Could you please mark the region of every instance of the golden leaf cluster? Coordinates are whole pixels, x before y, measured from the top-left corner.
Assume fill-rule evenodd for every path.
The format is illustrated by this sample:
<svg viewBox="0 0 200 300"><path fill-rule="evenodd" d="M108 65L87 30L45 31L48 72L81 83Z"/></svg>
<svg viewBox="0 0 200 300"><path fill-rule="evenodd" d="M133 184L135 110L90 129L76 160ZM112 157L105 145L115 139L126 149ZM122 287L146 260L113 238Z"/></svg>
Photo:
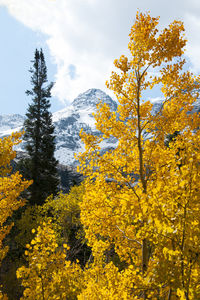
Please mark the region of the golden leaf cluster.
<svg viewBox="0 0 200 300"><path fill-rule="evenodd" d="M24 205L24 200L20 198L20 195L32 182L23 180L21 175L18 172L11 174L11 170L10 162L14 159L16 154L13 148L13 146L18 144L20 141L21 133L15 133L10 136L0 139L0 265L8 250L8 247L3 245L3 241L6 236L10 231L13 224L5 223L15 210ZM0 294L0 298L4 299L5 295L4 296Z"/></svg>
<svg viewBox="0 0 200 300"><path fill-rule="evenodd" d="M58 246L56 236L50 221L47 223L43 222L37 229L38 230L33 229L33 233L37 233L35 237L31 242L32 243L26 245L27 250L25 252L26 258L28 263L27 267L23 266L17 270L17 277L22 279L22 284L25 289L21 299L32 299L36 300L45 299L65 299L68 297L71 299L76 299L77 294L79 293L82 286L82 271L80 267L77 263L72 263L67 259L67 255L66 251L70 248L64 243L62 249Z"/></svg>

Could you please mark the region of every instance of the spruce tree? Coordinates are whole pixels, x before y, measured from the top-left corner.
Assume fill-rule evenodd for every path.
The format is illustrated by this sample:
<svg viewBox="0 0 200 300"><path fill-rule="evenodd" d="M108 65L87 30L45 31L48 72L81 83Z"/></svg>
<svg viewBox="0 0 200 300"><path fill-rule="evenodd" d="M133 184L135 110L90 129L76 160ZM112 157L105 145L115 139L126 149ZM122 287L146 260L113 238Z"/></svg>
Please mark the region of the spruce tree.
<svg viewBox="0 0 200 300"><path fill-rule="evenodd" d="M54 158L55 145L54 127L52 123L52 115L49 111L50 106L51 90L53 86L53 83L47 84L47 69L42 49L39 52L36 48L34 59L32 62L33 66L29 71L31 74L31 81L32 89L26 91L26 94L32 97L32 102L29 106L26 115L26 119L24 123L24 131L25 129L24 139L26 142L26 149L28 154L28 158L26 161L26 169L29 173L29 177L33 180L33 184L30 186L29 193L29 200L31 204L42 204L47 197L51 194L55 195L58 190L58 186L59 182L57 172L57 167L58 161Z"/></svg>

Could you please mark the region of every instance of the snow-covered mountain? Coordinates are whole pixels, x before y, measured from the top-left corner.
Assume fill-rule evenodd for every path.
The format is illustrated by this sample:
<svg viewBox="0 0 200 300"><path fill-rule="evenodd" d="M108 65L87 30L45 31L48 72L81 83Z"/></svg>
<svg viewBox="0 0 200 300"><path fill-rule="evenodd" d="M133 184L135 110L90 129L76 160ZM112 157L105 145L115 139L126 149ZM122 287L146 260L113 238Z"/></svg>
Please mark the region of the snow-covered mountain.
<svg viewBox="0 0 200 300"><path fill-rule="evenodd" d="M112 98L99 89L90 89L81 94L74 100L70 106L53 114L53 122L55 126L56 144L56 150L55 155L60 164L70 166L76 165L76 162L74 158L74 154L84 151L84 146L80 138L79 133L82 128L88 133L93 133L97 135L99 134L95 127L95 121L93 114L96 110L96 105L101 101L108 104L111 108L112 111L116 111L117 107L117 103L111 99ZM0 137L6 136L10 134L14 131L18 131L22 128L25 117L17 114L12 115L0 115ZM116 147L117 142L115 138L111 138L106 140L101 144L103 152L109 149ZM158 99L153 102L153 107L152 111L154 114L160 110L163 102L161 99ZM197 99L193 111L200 112L200 99ZM24 144L23 142L19 145L17 150L24 151Z"/></svg>
<svg viewBox="0 0 200 300"><path fill-rule="evenodd" d="M0 115L0 137L6 136L11 134L14 131L18 131L22 129L22 126L25 119L25 117L18 114L13 114L9 115Z"/></svg>
<svg viewBox="0 0 200 300"><path fill-rule="evenodd" d="M83 128L85 132L98 134L95 128L95 120L93 114L96 110L96 105L101 101L108 104L114 112L117 108L117 103L111 99L112 98L102 91L98 89L91 89L80 95L72 102L72 104L64 109L53 114L53 121L55 126L56 142L56 157L62 164L67 165L71 164L75 162L74 158L74 154L80 152L84 150L84 146L80 139L79 132ZM116 140L109 139L104 142L104 150L115 146Z"/></svg>
<svg viewBox="0 0 200 300"><path fill-rule="evenodd" d="M56 144L56 150L55 155L58 160L60 164L67 165L71 165L76 164L74 157L74 154L80 152L84 150L84 146L80 138L79 133L82 128L88 133L92 133L99 134L95 127L95 120L92 114L96 111L96 105L101 101L108 104L114 112L117 108L117 103L111 99L112 98L102 91L98 89L89 89L84 93L80 94L77 98L75 98L71 105L53 114L53 122L55 126ZM24 116L13 114L15 115L0 115L0 137L6 136L10 134L14 131L18 131L22 129L23 123L25 118ZM115 147L116 140L112 139L109 139L104 142L103 146L102 151ZM24 151L25 144L23 142L18 146L17 150Z"/></svg>

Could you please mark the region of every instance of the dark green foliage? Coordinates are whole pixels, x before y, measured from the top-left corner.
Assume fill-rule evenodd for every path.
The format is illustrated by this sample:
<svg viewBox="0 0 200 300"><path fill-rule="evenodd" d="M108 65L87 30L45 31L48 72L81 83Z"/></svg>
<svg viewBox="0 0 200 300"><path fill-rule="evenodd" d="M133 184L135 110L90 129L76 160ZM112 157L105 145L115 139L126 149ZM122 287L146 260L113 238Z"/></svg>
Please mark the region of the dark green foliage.
<svg viewBox="0 0 200 300"><path fill-rule="evenodd" d="M49 194L57 195L59 181L57 174L57 161L54 156L55 144L54 127L52 123L52 116L49 110L50 106L51 90L53 86L53 82L47 85L47 70L44 57L42 50L38 51L36 48L33 64L33 68L30 69L32 90L26 90L26 94L32 97L32 102L29 106L26 115L26 119L24 123L25 134L23 139L27 142L26 149L29 156L26 160L25 164L25 168L29 173L25 176L29 179L33 179L33 183L29 189L29 200L31 204L42 204Z"/></svg>
<svg viewBox="0 0 200 300"><path fill-rule="evenodd" d="M180 131L176 131L172 134L168 134L166 137L165 142L165 146L169 147L170 142L173 142L171 141L176 140L176 138L179 134L180 136Z"/></svg>

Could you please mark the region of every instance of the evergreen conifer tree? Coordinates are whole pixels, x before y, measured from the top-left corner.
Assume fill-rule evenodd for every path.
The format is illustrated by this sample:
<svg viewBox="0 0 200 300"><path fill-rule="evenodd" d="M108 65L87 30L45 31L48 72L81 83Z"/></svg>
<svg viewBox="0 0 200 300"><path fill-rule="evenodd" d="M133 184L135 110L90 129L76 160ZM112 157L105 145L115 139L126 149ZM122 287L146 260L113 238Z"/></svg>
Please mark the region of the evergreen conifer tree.
<svg viewBox="0 0 200 300"><path fill-rule="evenodd" d="M32 97L32 102L29 106L26 115L26 119L24 123L25 134L24 135L24 139L27 143L26 148L29 157L26 161L26 169L30 178L34 180L29 190L29 200L31 204L42 204L46 198L51 194L55 195L57 193L59 181L57 173L57 167L58 161L54 158L55 144L54 127L52 123L52 116L49 110L50 106L51 90L53 86L53 83L47 84L47 70L45 60L42 49L39 52L36 48L34 59L32 62L34 66L28 71L32 74L31 79L32 90L26 90L26 94Z"/></svg>

